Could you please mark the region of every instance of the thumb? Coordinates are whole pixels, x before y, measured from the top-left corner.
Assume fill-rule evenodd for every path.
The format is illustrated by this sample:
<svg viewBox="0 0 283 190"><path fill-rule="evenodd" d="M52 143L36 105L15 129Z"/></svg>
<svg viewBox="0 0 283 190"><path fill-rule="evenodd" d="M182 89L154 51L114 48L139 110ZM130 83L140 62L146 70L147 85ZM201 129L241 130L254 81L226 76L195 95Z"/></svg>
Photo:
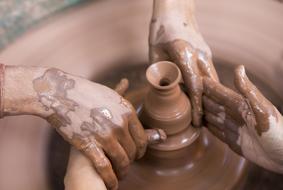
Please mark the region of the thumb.
<svg viewBox="0 0 283 190"><path fill-rule="evenodd" d="M276 119L276 114L275 109L271 102L265 98L262 94L257 88L249 79L246 74L245 69L243 65L241 65L236 68L235 73L235 85L236 87L245 98L247 98L248 102L250 105L255 116L256 120L256 128L259 135L263 132L264 132L268 131L269 127L269 117L273 115Z"/></svg>
<svg viewBox="0 0 283 190"><path fill-rule="evenodd" d="M167 136L165 132L161 129L146 129L145 131L147 136L148 142L148 144L156 144L164 141L165 139L166 141Z"/></svg>

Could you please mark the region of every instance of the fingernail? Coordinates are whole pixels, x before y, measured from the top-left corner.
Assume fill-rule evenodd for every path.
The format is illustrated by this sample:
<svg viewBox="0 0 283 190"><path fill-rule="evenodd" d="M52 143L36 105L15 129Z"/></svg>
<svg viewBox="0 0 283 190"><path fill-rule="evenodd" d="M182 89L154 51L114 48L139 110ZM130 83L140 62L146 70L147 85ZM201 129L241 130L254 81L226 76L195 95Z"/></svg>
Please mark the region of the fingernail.
<svg viewBox="0 0 283 190"><path fill-rule="evenodd" d="M167 136L164 130L160 129L157 129L158 132L160 137L160 140L163 141L167 139Z"/></svg>
<svg viewBox="0 0 283 190"><path fill-rule="evenodd" d="M118 84L116 85L115 90L116 92L122 96L125 94L129 87L129 82L127 78L122 78Z"/></svg>
<svg viewBox="0 0 283 190"><path fill-rule="evenodd" d="M167 136L165 132L161 129L148 129L146 130L145 130L147 134L148 139L148 143L150 144L154 144L162 142L165 140L166 140Z"/></svg>
<svg viewBox="0 0 283 190"><path fill-rule="evenodd" d="M239 90L241 91L241 89L245 89L247 85L247 83L249 80L247 76L245 71L245 67L242 65L238 66L235 70L235 80L234 78L235 82L234 80L235 85L238 89Z"/></svg>
<svg viewBox="0 0 283 190"><path fill-rule="evenodd" d="M244 79L245 78L246 80L247 76L245 71L245 67L243 65L239 65L236 69L236 74L235 72L236 76L237 76Z"/></svg>

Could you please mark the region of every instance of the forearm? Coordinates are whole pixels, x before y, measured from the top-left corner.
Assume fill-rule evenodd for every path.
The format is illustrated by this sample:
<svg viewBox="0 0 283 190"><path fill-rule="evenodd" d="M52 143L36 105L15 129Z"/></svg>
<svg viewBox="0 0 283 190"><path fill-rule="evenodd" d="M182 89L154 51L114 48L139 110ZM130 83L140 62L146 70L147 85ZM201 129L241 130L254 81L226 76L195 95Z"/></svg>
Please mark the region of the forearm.
<svg viewBox="0 0 283 190"><path fill-rule="evenodd" d="M152 19L163 19L168 20L166 19L170 18L183 21L183 23L188 24L195 22L195 18L194 15L195 9L194 0L154 0L153 11Z"/></svg>
<svg viewBox="0 0 283 190"><path fill-rule="evenodd" d="M199 30L197 22L195 16L195 9L194 0L154 0L154 4L152 18L150 26L149 42L151 54L151 59L156 56L153 54L157 54L162 57L167 57L161 54L157 46L160 45L166 45L170 44L175 41L184 41L188 43L192 47L206 53L211 58L211 51L209 47L203 38Z"/></svg>
<svg viewBox="0 0 283 190"><path fill-rule="evenodd" d="M2 73L3 74L2 78L3 78L1 86L2 90L2 95L1 99L2 109L3 116L14 115L21 115L25 114L30 115L35 115L43 117L47 117L49 115L53 113L53 111L45 107L39 100L37 92L35 91L33 81L43 75L47 68L35 67L10 66L9 66L5 66L5 67ZM47 86L43 87L41 88L47 88Z"/></svg>
<svg viewBox="0 0 283 190"><path fill-rule="evenodd" d="M71 150L67 169L64 181L65 186L65 190L106 190L105 184L101 178L94 169L93 164L89 159L80 152L73 148L71 148Z"/></svg>

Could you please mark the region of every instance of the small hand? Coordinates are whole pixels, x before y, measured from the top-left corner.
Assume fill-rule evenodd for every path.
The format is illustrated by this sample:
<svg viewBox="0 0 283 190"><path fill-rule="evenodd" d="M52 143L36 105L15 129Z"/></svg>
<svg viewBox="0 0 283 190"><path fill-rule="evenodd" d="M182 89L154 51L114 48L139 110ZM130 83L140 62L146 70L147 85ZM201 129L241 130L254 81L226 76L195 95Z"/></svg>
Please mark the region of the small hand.
<svg viewBox="0 0 283 190"><path fill-rule="evenodd" d="M118 181L116 175L120 178L124 176L128 169L130 164L134 159L139 158L144 155L149 139L157 140L157 134L152 130L147 132L153 136L147 135L138 119L135 111L131 104L116 92L102 85L91 82L82 78L73 76L56 69L47 69L43 75L33 80L33 87L37 94L40 101L46 109L53 113L47 116L47 119L65 139L78 149L82 151L92 162L97 172L102 178L109 189L117 189L118 185ZM122 93L124 86L117 86L117 91Z"/></svg>
<svg viewBox="0 0 283 190"><path fill-rule="evenodd" d="M202 36L198 30L196 22L193 16L184 19L178 15L176 15L171 17L169 16L153 18L150 26L149 47L149 54L151 63L159 61L167 60L175 62L181 70L184 82L186 87L192 104L193 124L195 126L201 126L202 117L203 113L202 108L202 103L203 83L202 81L203 77L209 77L218 82L218 77L212 62L212 58L210 49L203 39Z"/></svg>
<svg viewBox="0 0 283 190"><path fill-rule="evenodd" d="M282 116L276 108L261 93L251 82L246 75L245 70L243 66L239 66L235 71L235 85L241 94L235 92L217 82L207 78L204 81L204 95L203 100L205 112L205 118L208 129L216 136L230 146L232 150L245 157L251 161L267 169L277 172L283 173L283 120Z"/></svg>

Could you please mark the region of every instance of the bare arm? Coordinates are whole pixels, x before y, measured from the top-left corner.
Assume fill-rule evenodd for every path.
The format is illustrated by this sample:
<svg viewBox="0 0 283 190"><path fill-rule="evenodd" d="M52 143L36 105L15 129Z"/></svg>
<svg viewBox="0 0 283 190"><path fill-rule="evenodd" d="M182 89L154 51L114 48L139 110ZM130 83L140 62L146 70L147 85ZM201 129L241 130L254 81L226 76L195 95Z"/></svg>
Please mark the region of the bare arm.
<svg viewBox="0 0 283 190"><path fill-rule="evenodd" d="M70 153L67 170L64 180L65 190L105 190L107 189L102 179L101 178L93 168L93 166L90 160L84 155L80 152L74 148L72 146Z"/></svg>
<svg viewBox="0 0 283 190"><path fill-rule="evenodd" d="M1 77L1 116L30 114L35 115L47 120L63 137L67 141L80 150L90 159L94 167L109 189L116 189L118 186L117 176L119 178L125 175L130 163L135 159L139 158L144 154L148 141L148 137L138 119L136 113L131 104L116 92L100 84L94 83L80 77L74 76L54 68L10 66L4 67L2 64Z"/></svg>
<svg viewBox="0 0 283 190"><path fill-rule="evenodd" d="M211 51L210 49L204 40L198 28L198 25L196 21L195 14L195 7L194 0L155 0L154 2L152 18L151 23L151 33L149 37L150 41L150 45L156 45L161 43L165 43L172 42L176 40L183 40L189 42L192 47L196 49L199 49L207 53L211 56Z"/></svg>

